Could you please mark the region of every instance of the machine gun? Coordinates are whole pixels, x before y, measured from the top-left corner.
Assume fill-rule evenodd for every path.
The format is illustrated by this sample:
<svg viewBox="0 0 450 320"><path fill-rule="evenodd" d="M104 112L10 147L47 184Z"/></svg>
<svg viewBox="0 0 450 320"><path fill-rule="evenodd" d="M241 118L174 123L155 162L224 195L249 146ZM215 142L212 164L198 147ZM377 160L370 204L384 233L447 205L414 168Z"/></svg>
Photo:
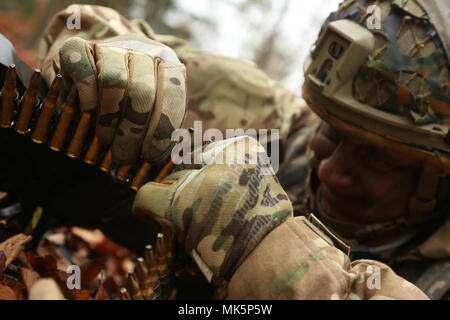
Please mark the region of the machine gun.
<svg viewBox="0 0 450 320"><path fill-rule="evenodd" d="M157 235L161 230L157 224L143 223L130 213L136 190L148 181L161 181L173 167L171 160L167 164L153 166L141 159L132 165L116 166L112 160L111 151L102 147L96 138L93 125L94 115L79 111L76 92L74 86L58 109L58 96L60 92L61 76L58 75L49 88L41 79L39 69L33 70L20 60L10 42L0 34L0 84L1 88L0 103L0 190L8 195L0 200L0 218L18 219L22 226L29 222L36 208L41 207L44 213L33 232L33 241L32 246L36 246L44 233L57 226L78 226L88 228L97 228L114 241L143 257L145 253L144 248L156 244ZM191 276L197 276L197 280L188 279L188 283L203 286L209 296L212 292L201 276L192 271ZM165 251L169 258L174 252ZM142 279L142 264L139 270ZM167 289L163 296L167 297Z"/></svg>
<svg viewBox="0 0 450 320"><path fill-rule="evenodd" d="M41 79L39 70L32 70L18 58L10 42L1 36L0 77L1 92L0 106L0 190L7 192L7 198L2 200L3 206L19 201L21 209L21 220L30 218L36 207L43 207L44 213L33 235L35 246L41 235L49 229L59 225L74 225L90 228L99 228L109 237L120 244L137 251L156 237L158 230L156 225L143 224L131 215L131 207L135 192L150 177L154 178L160 168L156 167L152 168L148 163L137 163L133 166L115 167L109 150L101 150L94 134L91 115L82 113L76 108L76 93L73 89L57 113L57 103L61 76L57 76L49 89ZM2 210L3 218L14 215L18 209L17 204L14 210Z"/></svg>

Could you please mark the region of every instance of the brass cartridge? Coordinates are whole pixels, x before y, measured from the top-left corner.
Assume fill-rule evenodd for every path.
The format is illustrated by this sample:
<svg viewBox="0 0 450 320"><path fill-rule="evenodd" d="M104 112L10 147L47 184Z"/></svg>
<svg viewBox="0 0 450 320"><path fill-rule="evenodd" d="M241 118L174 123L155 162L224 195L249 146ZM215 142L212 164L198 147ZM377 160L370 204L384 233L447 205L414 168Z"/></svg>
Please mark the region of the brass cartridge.
<svg viewBox="0 0 450 320"><path fill-rule="evenodd" d="M144 255L144 259L146 263L147 266L149 279L152 281L154 288L158 286L159 284L159 274L156 265L157 265L156 258L154 254L153 248L150 244L145 247Z"/></svg>
<svg viewBox="0 0 450 320"><path fill-rule="evenodd" d="M76 110L75 100L76 96L76 87L72 86L67 97L65 102L63 105L56 129L50 142L49 146L52 150L56 151L60 151L63 147L64 142L69 128L75 114Z"/></svg>
<svg viewBox="0 0 450 320"><path fill-rule="evenodd" d="M83 112L81 115L80 120L78 124L70 145L68 149L67 154L69 157L77 159L80 155L82 151L86 137L88 132L91 119L91 114Z"/></svg>
<svg viewBox="0 0 450 320"><path fill-rule="evenodd" d="M9 128L12 123L12 115L13 113L15 100L17 96L16 81L16 69L14 63L8 67L6 75L4 84L1 91L2 106L0 118L0 127L5 128Z"/></svg>
<svg viewBox="0 0 450 320"><path fill-rule="evenodd" d="M139 283L140 288L145 299L148 300L153 300L156 296L153 288L153 284L151 280L150 281L149 272L147 266L143 258L141 258L141 257L137 259L136 272Z"/></svg>
<svg viewBox="0 0 450 320"><path fill-rule="evenodd" d="M138 280L133 270L129 270L128 272L127 287L133 300L144 300L144 298L140 289Z"/></svg>
<svg viewBox="0 0 450 320"><path fill-rule="evenodd" d="M91 165L96 165L99 159L99 155L101 151L101 146L99 140L97 136L94 136L93 140L92 140L84 159L84 162Z"/></svg>
<svg viewBox="0 0 450 320"><path fill-rule="evenodd" d="M38 120L36 126L33 131L32 136L32 141L36 143L42 143L45 141L49 125L55 113L56 109L56 104L62 77L59 73L51 84L50 89L43 103L41 111L39 115Z"/></svg>
<svg viewBox="0 0 450 320"><path fill-rule="evenodd" d="M132 189L137 191L143 184L147 181L149 172L152 166L149 162L145 161L141 166L138 171L135 175L132 181L130 186Z"/></svg>
<svg viewBox="0 0 450 320"><path fill-rule="evenodd" d="M32 76L30 81L29 86L24 95L20 113L15 123L15 131L20 134L24 134L28 133L30 122L33 112L34 107L35 107L39 100L38 97L38 89L40 84L41 78L40 70L36 69Z"/></svg>
<svg viewBox="0 0 450 320"><path fill-rule="evenodd" d="M166 240L163 234L158 232L157 236L156 247L155 249L157 265L156 266L160 276L161 277L169 273L167 262L167 245Z"/></svg>
<svg viewBox="0 0 450 320"><path fill-rule="evenodd" d="M123 300L132 300L132 299L127 289L123 287L123 288L120 289L120 299Z"/></svg>
<svg viewBox="0 0 450 320"><path fill-rule="evenodd" d="M155 179L154 181L157 182L161 182L168 174L173 168L174 166L174 162L173 164L172 160L169 160L169 161L163 168Z"/></svg>
<svg viewBox="0 0 450 320"><path fill-rule="evenodd" d="M108 173L112 171L114 167L114 164L112 158L112 151L110 147L109 149L106 153L101 163L100 168L103 171Z"/></svg>
<svg viewBox="0 0 450 320"><path fill-rule="evenodd" d="M116 178L120 181L125 182L128 180L130 169L131 171L132 165L123 165L118 168Z"/></svg>

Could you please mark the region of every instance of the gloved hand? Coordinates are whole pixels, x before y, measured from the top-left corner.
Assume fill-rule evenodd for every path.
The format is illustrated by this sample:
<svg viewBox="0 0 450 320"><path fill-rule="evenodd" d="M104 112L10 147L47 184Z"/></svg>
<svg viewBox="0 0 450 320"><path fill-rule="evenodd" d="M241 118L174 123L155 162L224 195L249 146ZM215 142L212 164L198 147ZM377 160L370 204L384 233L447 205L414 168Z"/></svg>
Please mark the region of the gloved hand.
<svg viewBox="0 0 450 320"><path fill-rule="evenodd" d="M142 152L144 159L150 162L159 162L172 150L173 143L170 139L173 130L181 127L185 115L186 105L186 77L185 66L181 64L173 50L164 45L140 35L127 34L127 35L96 41L88 41L78 37L73 37L66 40L60 50L60 72L64 78L64 89L68 90L73 83L77 87L81 111L97 113L96 134L101 144L109 147L112 143L112 152L113 160L120 165L133 163Z"/></svg>
<svg viewBox="0 0 450 320"><path fill-rule="evenodd" d="M151 182L145 185L138 191L133 207L134 214L144 219L156 220L167 227L176 229L178 239L195 260L206 277L217 285L225 285L240 264L267 234L286 218L292 215L292 205L270 166L264 163L265 150L256 140L247 136L243 136L213 143L202 150L202 164L174 172L159 183Z"/></svg>

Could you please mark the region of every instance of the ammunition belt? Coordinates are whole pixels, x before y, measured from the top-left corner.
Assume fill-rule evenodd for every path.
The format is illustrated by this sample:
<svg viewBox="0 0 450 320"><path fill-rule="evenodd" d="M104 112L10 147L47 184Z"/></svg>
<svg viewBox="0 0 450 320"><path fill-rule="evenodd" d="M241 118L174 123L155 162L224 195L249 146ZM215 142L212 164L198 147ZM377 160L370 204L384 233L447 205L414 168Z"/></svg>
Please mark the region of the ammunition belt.
<svg viewBox="0 0 450 320"><path fill-rule="evenodd" d="M27 90L20 96L16 87L16 70L15 65L10 65L7 70L5 80L1 90L0 127L13 129L20 135L29 135L34 143L41 144L46 143L50 149L60 152L65 152L68 157L81 160L90 165L97 166L101 171L110 173L119 181L126 184L132 189L137 190L148 181L152 164L142 159L138 159L134 164L118 166L113 162L111 148L106 148L101 145L93 130L95 118L92 113L81 112L76 105L76 99L77 93L74 85L71 89L60 109L57 108L57 102L60 91L62 76L58 74L51 84L47 96L41 101L38 96L38 89L41 83L40 69L36 69L30 80ZM170 160L153 180L159 182L170 172L174 164Z"/></svg>
<svg viewBox="0 0 450 320"><path fill-rule="evenodd" d="M61 107L57 108L59 94L62 80L62 76L58 74L51 84L47 94L44 98L39 98L38 91L42 81L39 68L35 70L25 91L20 96L17 84L18 84L15 65L9 65L0 94L0 128L13 130L20 135L27 135L36 144L46 144L53 151L64 153L70 158L79 160L96 167L102 171L108 173L117 181L136 191L144 184L150 180L159 182L173 169L173 161L168 161L159 172L152 169L152 164L142 159L138 159L134 164L117 166L112 159L111 148L107 148L101 145L94 131L95 114L82 112L77 105L77 94L75 86L71 88ZM200 276L197 268L184 252L177 252L177 258L174 252L175 248L173 238L159 233L156 240L155 253L152 245L146 245L144 252L144 257L137 259L134 270L129 271L126 285L120 290L121 299L125 300L156 299L175 299L177 294L176 281L185 276Z"/></svg>

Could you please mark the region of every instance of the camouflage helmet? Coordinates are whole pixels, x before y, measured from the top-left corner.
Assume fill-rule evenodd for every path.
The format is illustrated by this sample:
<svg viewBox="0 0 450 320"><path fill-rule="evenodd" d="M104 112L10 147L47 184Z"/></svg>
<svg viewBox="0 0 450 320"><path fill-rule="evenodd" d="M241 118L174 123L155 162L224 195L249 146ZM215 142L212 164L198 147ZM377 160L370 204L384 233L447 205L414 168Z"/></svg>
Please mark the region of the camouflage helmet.
<svg viewBox="0 0 450 320"><path fill-rule="evenodd" d="M379 11L381 18L379 29L368 20L371 15L369 8L375 2L354 0L342 3L338 11L330 15L323 27L315 48L305 64L305 82L303 88L303 95L312 109L323 118L328 118L332 124L349 129L348 125L373 133L369 135L364 132L364 137L377 144L388 145L419 157L429 163L436 173L442 175L450 174L450 109L449 62L439 34L432 24L426 11L419 5L419 1L410 0L376 1Z"/></svg>
<svg viewBox="0 0 450 320"><path fill-rule="evenodd" d="M416 193L410 204L410 211L421 212L413 219L416 223L424 220L426 215L435 210L437 201L443 184L441 177L450 175L450 109L449 62L450 47L448 19L445 15L449 9L449 3L444 1L404 0L372 1L364 0L348 0L341 3L338 10L330 15L323 25L318 39L304 65L305 80L302 93L311 109L333 127L360 137L366 143L387 151L391 151L421 160L423 167Z"/></svg>

